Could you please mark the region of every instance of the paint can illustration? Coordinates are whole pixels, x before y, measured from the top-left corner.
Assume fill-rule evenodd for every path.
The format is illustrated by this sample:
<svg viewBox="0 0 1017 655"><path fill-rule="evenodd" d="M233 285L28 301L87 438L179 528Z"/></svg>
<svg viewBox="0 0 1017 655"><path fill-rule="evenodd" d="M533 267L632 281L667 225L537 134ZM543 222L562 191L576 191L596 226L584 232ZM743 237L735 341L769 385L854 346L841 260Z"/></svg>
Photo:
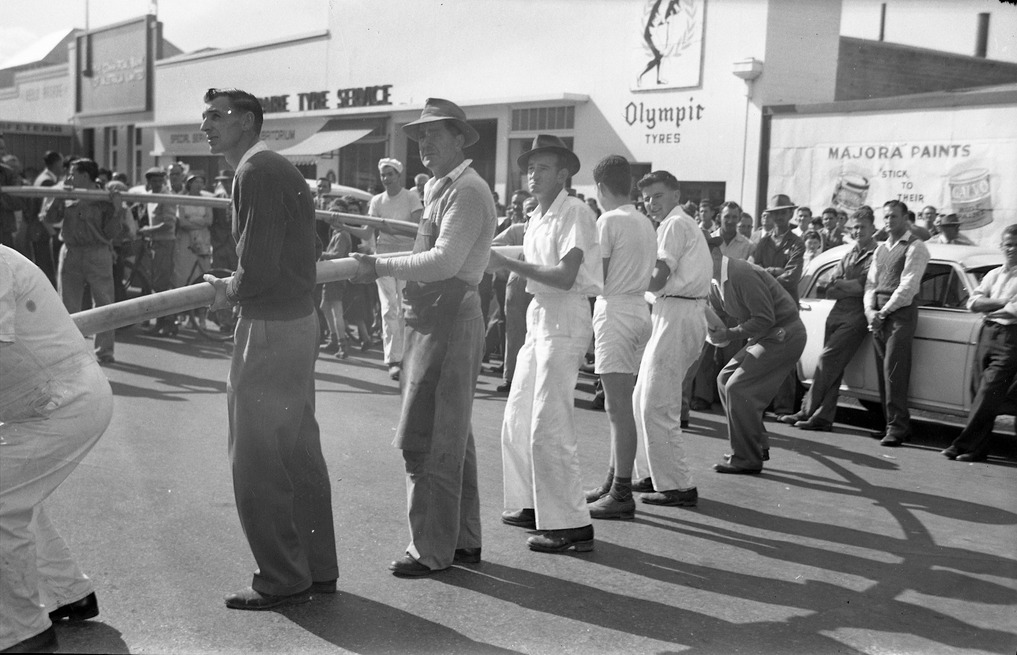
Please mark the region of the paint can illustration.
<svg viewBox="0 0 1017 655"><path fill-rule="evenodd" d="M960 172L950 177L948 181L952 205L961 222L961 230L970 230L990 224L993 220L992 211L990 172L986 169L979 168Z"/></svg>
<svg viewBox="0 0 1017 655"><path fill-rule="evenodd" d="M840 175L832 196L832 204L838 209L850 213L865 204L869 186L868 178L858 172L845 172Z"/></svg>

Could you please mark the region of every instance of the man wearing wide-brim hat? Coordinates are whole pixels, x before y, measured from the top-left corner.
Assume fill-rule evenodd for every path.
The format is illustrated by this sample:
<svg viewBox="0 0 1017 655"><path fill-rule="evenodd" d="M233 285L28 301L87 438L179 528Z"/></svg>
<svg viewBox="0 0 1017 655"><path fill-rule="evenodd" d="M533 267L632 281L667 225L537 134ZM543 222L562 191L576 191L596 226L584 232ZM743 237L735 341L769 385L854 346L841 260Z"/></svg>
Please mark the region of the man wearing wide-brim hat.
<svg viewBox="0 0 1017 655"><path fill-rule="evenodd" d="M472 401L483 354L485 331L478 286L487 266L496 222L494 200L488 185L472 167L463 150L480 140L460 107L445 99L429 98L419 119L404 126L404 133L418 143L421 161L434 175L425 185L424 209L411 255L382 257L354 254L360 265L354 282L371 282L383 275L406 281L402 302L406 326L401 376L402 408L394 446L402 450L407 475L408 511L411 539L404 556L389 565L394 576L421 577L459 563L477 563L481 557L481 529L475 446L471 425Z"/></svg>
<svg viewBox="0 0 1017 655"><path fill-rule="evenodd" d="M935 226L939 229L939 233L929 241L935 243L959 245L976 245L968 238L960 233L961 222L958 216L954 213L943 215L939 215L935 222Z"/></svg>
<svg viewBox="0 0 1017 655"><path fill-rule="evenodd" d="M797 205L785 194L776 194L770 198L768 205L765 209L773 223L774 227L769 234L761 237L749 261L761 267L771 274L796 303L800 300L798 288L804 266L805 247L802 239L793 233L790 228L790 220ZM793 368L786 377L773 401L773 410L778 415L792 414L796 411L795 402L796 381Z"/></svg>
<svg viewBox="0 0 1017 655"><path fill-rule="evenodd" d="M516 162L527 173L529 190L538 202L524 235L524 260L513 260L492 252L492 265L527 277L527 292L534 294L527 313L528 334L519 352L502 425L502 447L506 512L502 516L503 523L543 531L528 539L528 547L539 552L589 551L593 549L593 528L581 482L573 411L573 392L579 369L593 333L588 297L600 295L603 285L603 269L595 216L586 203L567 194L566 182L581 169L579 159L557 136L539 135Z"/></svg>

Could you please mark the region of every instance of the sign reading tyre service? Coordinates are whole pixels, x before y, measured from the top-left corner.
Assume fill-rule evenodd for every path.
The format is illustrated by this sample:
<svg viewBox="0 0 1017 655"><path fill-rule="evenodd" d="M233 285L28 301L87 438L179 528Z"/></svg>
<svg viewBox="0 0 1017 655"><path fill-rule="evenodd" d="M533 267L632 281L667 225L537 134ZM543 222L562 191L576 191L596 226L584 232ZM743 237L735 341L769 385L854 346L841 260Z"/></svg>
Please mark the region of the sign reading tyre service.
<svg viewBox="0 0 1017 655"><path fill-rule="evenodd" d="M882 205L889 200L901 200L917 213L930 204L940 213L956 213L961 221L961 230L980 245L993 246L1002 227L1017 220L1017 181L1012 171L1017 170L1017 132L1013 119L1014 106L937 109L888 113L801 115L773 118L768 195L787 192L798 205L807 205L817 214L829 205L850 212L865 204L875 209L877 227L882 225ZM830 140L835 134L844 140Z"/></svg>

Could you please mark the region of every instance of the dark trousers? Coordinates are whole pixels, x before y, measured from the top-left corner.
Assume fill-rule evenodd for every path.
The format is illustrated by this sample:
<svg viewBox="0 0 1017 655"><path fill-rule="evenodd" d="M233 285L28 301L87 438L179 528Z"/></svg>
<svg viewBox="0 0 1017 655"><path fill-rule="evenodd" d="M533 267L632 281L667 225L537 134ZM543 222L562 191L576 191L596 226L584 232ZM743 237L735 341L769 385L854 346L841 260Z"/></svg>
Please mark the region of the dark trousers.
<svg viewBox="0 0 1017 655"><path fill-rule="evenodd" d="M762 419L764 410L774 397L782 380L787 377L786 371L795 364L804 350L807 338L804 326L798 319L785 326L786 330L783 340L766 337L747 344L724 366L717 378L718 390L727 418L729 438L732 449L731 465L741 468L757 470L762 468L763 449L769 446Z"/></svg>
<svg viewBox="0 0 1017 655"><path fill-rule="evenodd" d="M909 438L911 433L910 416L907 403L912 361L912 342L917 324L918 304L913 302L910 306L899 309L889 314L879 330L873 333L873 342L880 396L886 422L886 435L904 439Z"/></svg>
<svg viewBox="0 0 1017 655"><path fill-rule="evenodd" d="M313 581L334 580L338 574L329 477L320 446L319 428L314 415L314 366L318 348L318 324L314 312L305 317L286 321L270 321L241 318L236 328L233 358L227 384L227 398L229 413L229 448L236 502L241 523L258 567L251 586L259 592L287 596L307 589Z"/></svg>
<svg viewBox="0 0 1017 655"><path fill-rule="evenodd" d="M965 428L952 444L959 453L968 453L981 458L987 453L996 416L1005 401L1017 402L1017 325L1005 326L989 322L982 331L981 342L987 349L982 360L983 370L979 387Z"/></svg>
<svg viewBox="0 0 1017 655"><path fill-rule="evenodd" d="M172 280L174 266L175 240L153 240L151 244L152 248L151 275L152 292L159 292L173 289ZM175 317L171 315L157 318L157 325L169 325L175 323Z"/></svg>
<svg viewBox="0 0 1017 655"><path fill-rule="evenodd" d="M856 352L867 334L867 323L863 312L859 311L849 313L831 313L826 322L824 345L814 375L812 384L804 398L800 415L805 420L816 420L830 423L834 422L839 391L844 371Z"/></svg>

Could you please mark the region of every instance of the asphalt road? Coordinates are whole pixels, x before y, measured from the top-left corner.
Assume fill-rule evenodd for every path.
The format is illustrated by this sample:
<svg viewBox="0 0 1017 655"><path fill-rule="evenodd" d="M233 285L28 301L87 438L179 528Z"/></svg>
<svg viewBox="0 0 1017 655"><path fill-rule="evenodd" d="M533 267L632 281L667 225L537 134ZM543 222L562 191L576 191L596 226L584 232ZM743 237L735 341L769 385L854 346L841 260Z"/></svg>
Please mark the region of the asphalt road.
<svg viewBox="0 0 1017 655"><path fill-rule="evenodd" d="M97 620L57 628L66 652L133 653L797 653L1014 653L1017 644L1017 476L1012 438L1000 438L999 454L984 464L951 463L937 453L957 430L921 424L916 443L897 449L880 448L861 425L838 425L836 433L806 433L772 423L772 458L762 476L720 476L709 469L728 448L721 410L694 413L686 444L701 498L697 509L640 506L634 522L596 522L596 550L587 554L547 555L525 549L526 532L499 523L502 508L499 428L505 401L492 374L483 374L474 408L485 534L483 561L416 580L396 579L385 568L407 545L402 457L390 444L397 415L397 387L388 379L377 350L342 361L324 356L317 364L318 415L332 484L340 568L339 593L282 611L246 612L225 609L222 595L248 585L254 564L236 518L226 452L225 382L230 346L210 343L184 330L178 339L157 339L133 330L120 335L116 364L106 368L117 398L113 423L93 451L48 502L54 520L97 589L101 612ZM592 487L602 479L609 451L606 416L589 408L590 388L585 382L576 393L584 480ZM857 422L865 416L845 410L842 417Z"/></svg>

